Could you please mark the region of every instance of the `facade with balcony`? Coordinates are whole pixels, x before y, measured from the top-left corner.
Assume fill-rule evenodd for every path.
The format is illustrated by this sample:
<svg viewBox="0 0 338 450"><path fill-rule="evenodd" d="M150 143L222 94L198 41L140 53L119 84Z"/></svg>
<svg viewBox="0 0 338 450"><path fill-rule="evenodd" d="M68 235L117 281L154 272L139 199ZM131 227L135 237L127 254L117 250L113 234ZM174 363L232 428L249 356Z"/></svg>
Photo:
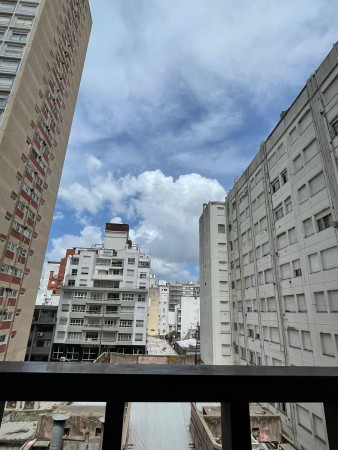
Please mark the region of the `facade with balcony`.
<svg viewBox="0 0 338 450"><path fill-rule="evenodd" d="M142 252L129 239L129 226L125 224L106 224L104 244L88 248L76 248L74 254L69 256L69 262L65 276L65 284L61 291L57 317L57 324L52 355L52 361L57 361L63 358L72 361L94 361L103 351L108 351L132 354L145 354L148 305L150 255Z"/></svg>
<svg viewBox="0 0 338 450"><path fill-rule="evenodd" d="M258 154L240 178L236 180L226 199L226 228L212 222L203 211L204 218L216 236L227 239L229 270L228 274L229 294L222 301L230 301L229 306L231 327L226 331L232 344L228 351L233 364L267 366L338 366L338 360L338 149L338 47L337 43L309 80L287 111L283 111L279 122L265 141L261 143ZM322 404L276 402L268 405L270 410L281 414L284 436L301 449L328 449L324 413ZM209 316L201 315L201 343L203 360L203 322L207 317L219 319L222 313L217 304L211 300ZM202 257L201 272L206 263ZM215 251L218 244L215 240L213 247ZM209 280L201 278L202 285ZM202 296L202 303L208 299Z"/></svg>

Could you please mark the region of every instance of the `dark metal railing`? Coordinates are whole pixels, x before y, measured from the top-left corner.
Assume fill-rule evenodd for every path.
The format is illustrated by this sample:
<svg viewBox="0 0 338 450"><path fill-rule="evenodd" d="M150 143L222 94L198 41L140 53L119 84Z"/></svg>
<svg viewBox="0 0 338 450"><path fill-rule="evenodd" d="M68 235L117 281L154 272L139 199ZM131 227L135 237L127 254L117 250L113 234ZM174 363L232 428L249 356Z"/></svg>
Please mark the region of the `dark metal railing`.
<svg viewBox="0 0 338 450"><path fill-rule="evenodd" d="M102 450L121 450L124 411L126 402L222 402L222 450L238 450L238 436L241 436L241 450L251 450L249 403L264 402L323 402L330 449L338 449L338 367L297 367L180 365L161 365L123 364L119 365L84 363L0 362L0 379L1 385L0 402L11 400L106 402L105 423Z"/></svg>

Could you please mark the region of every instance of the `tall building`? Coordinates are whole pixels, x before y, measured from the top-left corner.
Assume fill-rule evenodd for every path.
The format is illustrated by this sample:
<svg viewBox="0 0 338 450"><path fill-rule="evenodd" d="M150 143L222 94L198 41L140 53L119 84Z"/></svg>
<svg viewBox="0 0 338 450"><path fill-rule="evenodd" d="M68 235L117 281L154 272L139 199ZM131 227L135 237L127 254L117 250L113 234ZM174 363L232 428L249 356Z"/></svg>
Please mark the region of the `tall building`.
<svg viewBox="0 0 338 450"><path fill-rule="evenodd" d="M145 354L147 325L150 257L148 253L141 252L137 245L133 245L129 237L129 225L106 223L104 243L88 248L75 248L74 254L68 256L69 260L66 266L65 282L61 292L57 315L57 322L52 354L52 361L58 361L62 358L72 361L91 361L96 359L102 352L107 351L130 354Z"/></svg>
<svg viewBox="0 0 338 450"><path fill-rule="evenodd" d="M200 258L200 305L201 325L200 330L201 352L201 361L205 364L232 364L231 347L232 343L231 339L230 316L228 258L227 239L226 230L227 226L226 213L226 204L223 202L210 202L203 205L203 212L200 218L199 223L200 248L199 252Z"/></svg>
<svg viewBox="0 0 338 450"><path fill-rule="evenodd" d="M88 0L0 0L0 188L1 192L0 215L0 360L24 360L33 312L62 170L92 23Z"/></svg>
<svg viewBox="0 0 338 450"><path fill-rule="evenodd" d="M338 362L338 166L338 45L336 44L287 110L282 112L280 120L265 141L261 143L258 154L230 191L226 197L230 309L232 329L228 331L232 343L231 354L234 364L253 365L336 366ZM300 450L328 449L324 414L322 404L299 404L273 403L268 405L270 410L281 414L284 436ZM214 316L221 314L215 302L210 300ZM203 271L204 259L202 254L201 267ZM202 296L202 303L208 299ZM210 339L217 339L209 334Z"/></svg>

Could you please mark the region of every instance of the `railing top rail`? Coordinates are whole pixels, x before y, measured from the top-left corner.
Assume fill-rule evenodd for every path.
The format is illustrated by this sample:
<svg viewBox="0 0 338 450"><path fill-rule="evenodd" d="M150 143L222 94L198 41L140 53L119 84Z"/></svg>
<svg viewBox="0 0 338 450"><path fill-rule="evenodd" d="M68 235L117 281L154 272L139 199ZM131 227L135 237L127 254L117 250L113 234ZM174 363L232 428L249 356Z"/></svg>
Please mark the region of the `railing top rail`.
<svg viewBox="0 0 338 450"><path fill-rule="evenodd" d="M3 388L0 392L0 400L23 400L28 399L62 401L112 401L116 400L152 402L192 402L220 402L235 401L260 402L317 402L338 401L338 367L297 367L235 366L132 364L122 364L114 365L106 363L101 364L68 362L64 363L26 362L0 362L0 381ZM116 385L121 388L116 390Z"/></svg>

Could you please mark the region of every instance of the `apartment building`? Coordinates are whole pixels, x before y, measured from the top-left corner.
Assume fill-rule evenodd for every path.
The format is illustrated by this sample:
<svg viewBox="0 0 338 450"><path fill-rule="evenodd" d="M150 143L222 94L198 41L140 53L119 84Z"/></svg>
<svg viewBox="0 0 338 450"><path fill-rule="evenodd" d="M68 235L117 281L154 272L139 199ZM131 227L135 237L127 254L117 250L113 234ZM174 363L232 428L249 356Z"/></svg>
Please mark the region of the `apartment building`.
<svg viewBox="0 0 338 450"><path fill-rule="evenodd" d="M0 215L0 301L1 305L0 324L0 360L24 360L25 353L51 224L74 111L92 24L88 0L0 0L0 188L1 192Z"/></svg>
<svg viewBox="0 0 338 450"><path fill-rule="evenodd" d="M129 238L129 225L106 223L104 242L89 248L75 248L74 254L69 256L69 262L66 269L64 286L61 290L60 300L57 315L57 322L52 354L52 361L58 361L62 358L72 361L91 361L96 359L102 352L107 351L130 354L144 354L146 345L150 259L150 255L141 251Z"/></svg>
<svg viewBox="0 0 338 450"><path fill-rule="evenodd" d="M199 221L199 229L200 245L199 249L200 261L200 307L201 325L200 329L201 351L201 361L205 364L232 364L233 361L231 349L232 341L231 342L229 287L227 236L226 231L227 227L226 206L225 202L211 202L203 205L203 212Z"/></svg>
<svg viewBox="0 0 338 450"><path fill-rule="evenodd" d="M338 143L338 48L336 43L323 62L310 78L288 110L281 113L280 120L266 140L261 143L258 154L240 178L236 180L226 199L230 308L232 329L228 331L232 341L231 356L235 364L314 366L336 366L338 362L338 216L338 173L337 169ZM268 405L270 410L281 414L284 436L300 450L328 449L323 409L321 404L296 404L276 403ZM209 221L214 233L219 233L218 225ZM217 310L218 306L211 302L210 307ZM202 313L201 339L203 335L203 317ZM202 253L201 271L205 261ZM202 304L207 298L203 292Z"/></svg>

